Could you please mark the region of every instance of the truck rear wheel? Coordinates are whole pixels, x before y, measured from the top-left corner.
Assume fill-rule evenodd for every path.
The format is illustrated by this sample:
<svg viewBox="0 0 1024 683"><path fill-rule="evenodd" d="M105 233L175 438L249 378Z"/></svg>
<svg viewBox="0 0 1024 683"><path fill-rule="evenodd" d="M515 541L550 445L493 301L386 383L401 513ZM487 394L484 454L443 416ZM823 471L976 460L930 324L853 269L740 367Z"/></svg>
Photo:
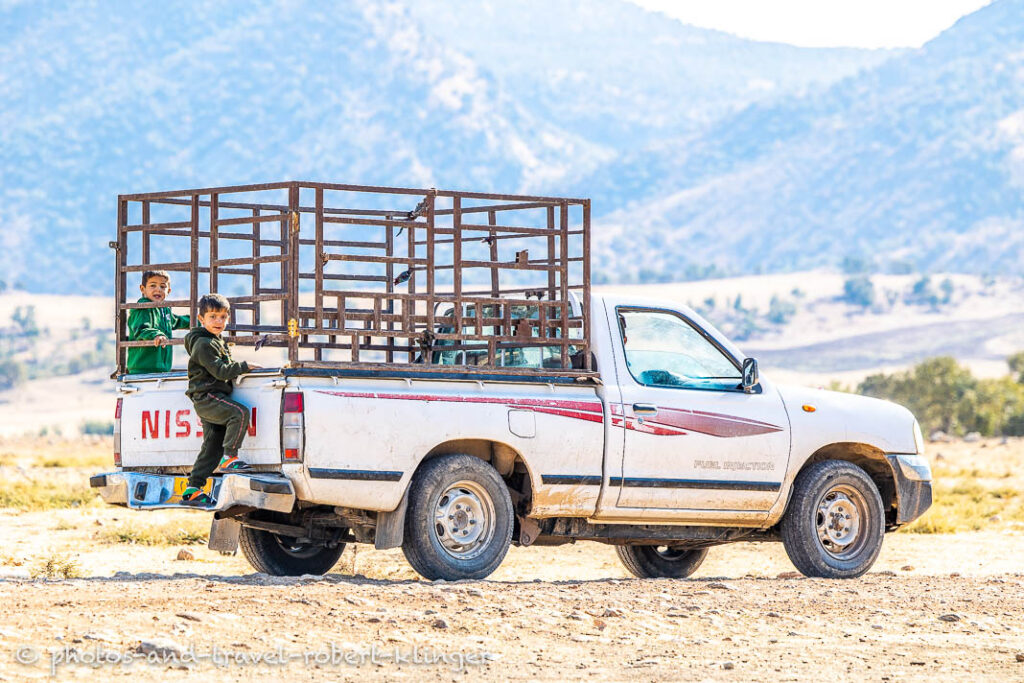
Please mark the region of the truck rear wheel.
<svg viewBox="0 0 1024 683"><path fill-rule="evenodd" d="M693 574L703 562L708 552L708 548L699 548L687 549L668 546L642 545L616 545L616 552L623 565L637 578L686 578Z"/></svg>
<svg viewBox="0 0 1024 683"><path fill-rule="evenodd" d="M797 569L806 576L826 578L853 578L863 575L873 565L880 551L884 533L884 516L881 498L877 487L863 469L847 461L827 460L810 465L795 478L793 495L780 525L783 543L789 557Z"/></svg>
<svg viewBox="0 0 1024 683"><path fill-rule="evenodd" d="M482 579L491 574L502 562L510 545L513 526L513 507L507 487L496 471L487 463L473 456L458 454L439 457L423 464L411 483L404 532L403 552L412 568L429 580Z"/></svg>
<svg viewBox="0 0 1024 683"><path fill-rule="evenodd" d="M327 573L338 561L345 548L343 543L330 547L319 545L298 543L296 539L271 533L267 531L243 526L239 536L239 545L245 557L257 571L278 576L299 576L307 574L321 575Z"/></svg>

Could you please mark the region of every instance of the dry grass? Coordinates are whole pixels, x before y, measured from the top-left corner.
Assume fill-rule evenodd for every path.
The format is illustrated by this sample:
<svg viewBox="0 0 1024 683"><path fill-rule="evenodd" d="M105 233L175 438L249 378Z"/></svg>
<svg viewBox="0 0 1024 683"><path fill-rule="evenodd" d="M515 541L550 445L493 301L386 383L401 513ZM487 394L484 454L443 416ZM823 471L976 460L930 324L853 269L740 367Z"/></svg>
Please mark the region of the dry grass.
<svg viewBox="0 0 1024 683"><path fill-rule="evenodd" d="M50 555L39 559L30 570L30 576L33 578L60 579L81 578L83 574L77 560L66 554L60 553L51 553Z"/></svg>
<svg viewBox="0 0 1024 683"><path fill-rule="evenodd" d="M89 451L78 453L69 453L53 456L42 457L36 465L45 468L63 468L86 469L98 471L105 468L109 469L113 467L113 461L111 453L101 453Z"/></svg>
<svg viewBox="0 0 1024 683"><path fill-rule="evenodd" d="M1016 439L1003 444L996 440L972 444L965 443L945 444L934 447L937 455L932 457L934 478L933 505L926 514L907 527L905 531L913 533L950 533L1024 525L1024 441Z"/></svg>
<svg viewBox="0 0 1024 683"><path fill-rule="evenodd" d="M140 521L123 524L115 528L103 530L97 536L102 542L113 544L131 544L151 546L166 546L204 544L208 541L209 531L209 519L205 517L201 519L191 519L154 525L148 525Z"/></svg>
<svg viewBox="0 0 1024 683"><path fill-rule="evenodd" d="M100 506L102 502L97 495L87 485L77 484L63 485L57 482L33 480L7 481L0 484L0 508L13 508L25 512L32 511Z"/></svg>

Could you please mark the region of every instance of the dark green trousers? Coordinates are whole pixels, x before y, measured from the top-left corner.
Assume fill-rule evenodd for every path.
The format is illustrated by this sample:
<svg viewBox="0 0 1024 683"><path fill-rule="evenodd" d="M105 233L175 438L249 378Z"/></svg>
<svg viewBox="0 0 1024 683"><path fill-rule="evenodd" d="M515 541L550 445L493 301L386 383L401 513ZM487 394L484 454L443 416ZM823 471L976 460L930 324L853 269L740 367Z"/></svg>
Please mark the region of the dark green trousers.
<svg viewBox="0 0 1024 683"><path fill-rule="evenodd" d="M220 393L207 393L193 399L195 409L202 422L204 439L198 456L191 471L187 485L199 488L203 487L224 456L236 456L249 427L250 419L249 408Z"/></svg>

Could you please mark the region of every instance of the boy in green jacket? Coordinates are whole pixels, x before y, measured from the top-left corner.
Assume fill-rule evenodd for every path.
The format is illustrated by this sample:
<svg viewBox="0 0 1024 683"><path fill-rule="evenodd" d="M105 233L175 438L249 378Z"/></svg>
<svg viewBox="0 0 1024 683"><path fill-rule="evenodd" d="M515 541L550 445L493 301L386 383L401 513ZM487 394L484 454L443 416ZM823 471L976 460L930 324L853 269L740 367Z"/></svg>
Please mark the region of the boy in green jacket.
<svg viewBox="0 0 1024 683"><path fill-rule="evenodd" d="M169 307L130 309L127 325L130 341L153 340L153 347L133 347L128 349L127 360L127 374L161 373L171 371L173 360L173 349L168 343L174 329L186 329L190 327L190 317L174 315ZM137 303L163 302L171 291L169 274L165 271L144 271L140 288L142 296Z"/></svg>
<svg viewBox="0 0 1024 683"><path fill-rule="evenodd" d="M200 325L191 330L185 337L184 344L190 356L188 367L189 384L186 394L192 401L202 424L204 440L189 477L182 499L183 504L206 507L214 502L202 489L208 477L215 472L229 472L250 470L250 466L238 458L238 451L249 427L250 415L249 408L229 398L233 388L232 381L240 375L261 367L245 362L233 362L227 343L221 337L230 316L230 302L220 294L206 294L198 301L198 317Z"/></svg>

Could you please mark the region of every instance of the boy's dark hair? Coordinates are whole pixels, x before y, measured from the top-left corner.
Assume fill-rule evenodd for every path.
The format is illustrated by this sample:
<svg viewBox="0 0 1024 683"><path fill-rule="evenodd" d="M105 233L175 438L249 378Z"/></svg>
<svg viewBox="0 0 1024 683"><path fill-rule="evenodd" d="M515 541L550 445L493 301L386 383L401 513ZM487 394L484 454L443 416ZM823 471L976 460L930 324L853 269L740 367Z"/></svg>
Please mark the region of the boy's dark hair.
<svg viewBox="0 0 1024 683"><path fill-rule="evenodd" d="M141 282L141 284L144 288L147 284L149 279L153 277L161 277L169 281L170 281L170 276L168 272L163 270L148 270L143 272Z"/></svg>
<svg viewBox="0 0 1024 683"><path fill-rule="evenodd" d="M198 315L204 315L211 310L226 310L230 311L230 303L227 298L222 295L215 293L210 293L201 297L198 303Z"/></svg>

